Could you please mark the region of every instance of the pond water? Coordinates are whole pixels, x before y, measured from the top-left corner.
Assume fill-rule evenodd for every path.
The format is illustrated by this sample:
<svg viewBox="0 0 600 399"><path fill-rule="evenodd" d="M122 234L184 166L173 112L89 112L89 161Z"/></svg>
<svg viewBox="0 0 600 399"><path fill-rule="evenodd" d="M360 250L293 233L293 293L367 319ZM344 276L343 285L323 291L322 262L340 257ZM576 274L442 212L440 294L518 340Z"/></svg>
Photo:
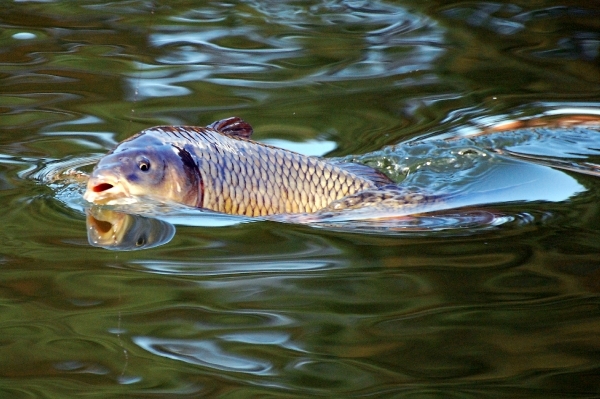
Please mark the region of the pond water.
<svg viewBox="0 0 600 399"><path fill-rule="evenodd" d="M454 398L589 398L600 396L600 93L600 7L589 1L482 2L402 1L126 1L18 1L2 4L0 23L0 398L24 398L327 397ZM250 219L183 208L139 207L122 216L123 209L91 209L81 196L84 185L71 171L89 171L100 156L137 131L159 124L205 125L228 116L241 116L254 127L254 139L304 153L364 163L378 168L411 192L442 196L442 207L402 211L374 221L360 210L330 214L325 218ZM104 218L123 225L127 233L117 245L100 241ZM509 129L496 127L516 119L526 121ZM91 215L103 220L90 226Z"/></svg>

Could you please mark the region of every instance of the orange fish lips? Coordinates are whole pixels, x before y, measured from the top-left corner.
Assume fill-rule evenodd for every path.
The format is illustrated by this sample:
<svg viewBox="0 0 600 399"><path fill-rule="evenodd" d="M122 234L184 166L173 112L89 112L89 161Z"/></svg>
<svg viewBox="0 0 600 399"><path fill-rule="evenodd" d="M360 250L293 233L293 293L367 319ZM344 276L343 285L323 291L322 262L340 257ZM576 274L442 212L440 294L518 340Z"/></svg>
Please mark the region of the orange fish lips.
<svg viewBox="0 0 600 399"><path fill-rule="evenodd" d="M93 176L93 174L88 183L86 191L83 197L86 201L98 204L109 204L126 203L131 202L131 196L126 186L119 180L110 176L103 175Z"/></svg>

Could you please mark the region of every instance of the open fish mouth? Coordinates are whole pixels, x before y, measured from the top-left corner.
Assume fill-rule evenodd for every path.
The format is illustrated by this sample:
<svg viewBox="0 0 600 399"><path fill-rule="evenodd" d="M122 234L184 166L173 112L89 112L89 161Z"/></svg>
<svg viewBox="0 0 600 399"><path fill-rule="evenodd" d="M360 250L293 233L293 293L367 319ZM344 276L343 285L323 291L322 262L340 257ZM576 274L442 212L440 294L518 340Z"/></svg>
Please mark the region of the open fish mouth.
<svg viewBox="0 0 600 399"><path fill-rule="evenodd" d="M88 183L87 189L83 196L86 201L97 204L112 204L131 203L132 198L127 189L122 183L116 180L101 178L91 178Z"/></svg>
<svg viewBox="0 0 600 399"><path fill-rule="evenodd" d="M125 215L117 212L90 208L87 212L88 237L94 244L105 245L111 245L118 244L122 239L124 233L127 229L125 225L127 220Z"/></svg>
<svg viewBox="0 0 600 399"><path fill-rule="evenodd" d="M112 189L114 186L112 184L108 183L101 183L92 187L92 191L96 193L103 192Z"/></svg>

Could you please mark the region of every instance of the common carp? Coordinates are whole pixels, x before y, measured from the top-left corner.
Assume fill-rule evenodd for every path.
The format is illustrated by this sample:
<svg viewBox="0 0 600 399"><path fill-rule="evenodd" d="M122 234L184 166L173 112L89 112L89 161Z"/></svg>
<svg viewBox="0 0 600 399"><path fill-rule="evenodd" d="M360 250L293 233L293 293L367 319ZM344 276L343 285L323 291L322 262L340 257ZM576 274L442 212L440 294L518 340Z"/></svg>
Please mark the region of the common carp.
<svg viewBox="0 0 600 399"><path fill-rule="evenodd" d="M135 201L142 196L161 201L168 201L230 214L260 216L316 212L341 199L366 190L376 190L392 182L386 175L365 165L337 162L300 154L251 140L252 127L239 118L234 117L215 122L205 127L183 126L160 126L147 129L120 143L117 147L98 162L90 177L84 197L87 201L99 204L125 203Z"/></svg>

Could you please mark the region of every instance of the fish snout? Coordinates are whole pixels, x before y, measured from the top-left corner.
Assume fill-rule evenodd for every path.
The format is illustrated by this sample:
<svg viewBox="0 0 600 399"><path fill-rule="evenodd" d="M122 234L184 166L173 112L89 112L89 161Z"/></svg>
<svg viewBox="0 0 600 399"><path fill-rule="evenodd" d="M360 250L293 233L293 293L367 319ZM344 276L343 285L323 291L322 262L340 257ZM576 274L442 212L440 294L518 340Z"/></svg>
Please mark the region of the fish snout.
<svg viewBox="0 0 600 399"><path fill-rule="evenodd" d="M115 177L105 174L92 174L92 175L88 182L86 191L83 196L86 201L99 204L104 204L124 198L129 197L128 191L122 183Z"/></svg>

